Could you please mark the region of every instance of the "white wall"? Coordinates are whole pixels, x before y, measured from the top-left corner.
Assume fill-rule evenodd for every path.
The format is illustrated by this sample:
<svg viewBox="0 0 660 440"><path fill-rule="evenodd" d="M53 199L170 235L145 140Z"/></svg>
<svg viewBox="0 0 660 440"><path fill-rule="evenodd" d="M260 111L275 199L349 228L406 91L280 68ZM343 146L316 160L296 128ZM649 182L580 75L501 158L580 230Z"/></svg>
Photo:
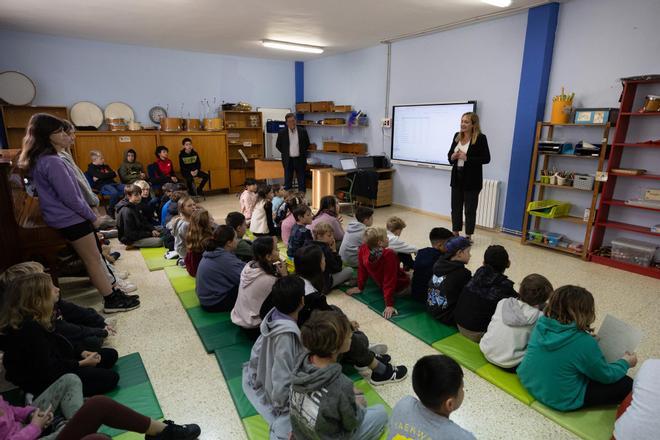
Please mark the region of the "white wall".
<svg viewBox="0 0 660 440"><path fill-rule="evenodd" d="M184 105L183 118L190 112L192 118L201 116L201 99L217 97L219 103L223 100L229 102L246 101L255 106L291 108L295 100L294 63L289 61L250 58L170 50L16 32L0 32L0 70L17 70L29 76L36 83L37 95L34 104L72 106L76 101L89 100L103 108L110 102L121 101L131 105L139 121L150 124L147 111L154 105L169 106L170 115L178 116L182 101Z"/></svg>

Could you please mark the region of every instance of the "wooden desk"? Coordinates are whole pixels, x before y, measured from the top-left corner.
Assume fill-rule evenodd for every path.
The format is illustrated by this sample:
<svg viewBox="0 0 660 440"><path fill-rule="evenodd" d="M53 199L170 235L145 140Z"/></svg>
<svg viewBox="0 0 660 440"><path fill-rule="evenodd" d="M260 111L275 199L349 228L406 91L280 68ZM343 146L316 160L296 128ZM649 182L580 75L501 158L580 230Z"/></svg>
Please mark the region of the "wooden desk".
<svg viewBox="0 0 660 440"><path fill-rule="evenodd" d="M320 205L320 201L323 196L335 194L336 189L341 188L348 188L349 183L344 178L348 173L344 171L333 168L312 169L312 209L318 210ZM379 175L378 194L374 204L377 207L387 206L392 204L392 174L396 170L392 168L384 168L376 170Z"/></svg>

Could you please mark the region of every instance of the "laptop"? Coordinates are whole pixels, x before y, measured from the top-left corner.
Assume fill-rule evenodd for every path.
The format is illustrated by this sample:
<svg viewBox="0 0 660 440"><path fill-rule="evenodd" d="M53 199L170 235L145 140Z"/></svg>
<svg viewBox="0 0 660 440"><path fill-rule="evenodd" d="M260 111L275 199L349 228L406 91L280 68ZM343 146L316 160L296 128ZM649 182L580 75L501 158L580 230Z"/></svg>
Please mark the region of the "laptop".
<svg viewBox="0 0 660 440"><path fill-rule="evenodd" d="M340 159L340 163L342 171L356 171L357 169L356 163L354 158L347 158L343 159Z"/></svg>

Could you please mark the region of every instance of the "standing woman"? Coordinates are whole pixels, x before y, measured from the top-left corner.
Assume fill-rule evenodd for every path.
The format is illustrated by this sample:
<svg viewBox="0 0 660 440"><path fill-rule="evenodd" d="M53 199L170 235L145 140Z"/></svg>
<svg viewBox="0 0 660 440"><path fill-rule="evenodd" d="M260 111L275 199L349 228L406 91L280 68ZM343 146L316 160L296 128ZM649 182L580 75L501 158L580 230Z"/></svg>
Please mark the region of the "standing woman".
<svg viewBox="0 0 660 440"><path fill-rule="evenodd" d="M65 122L53 116L41 113L33 115L30 119L17 166L27 171L35 185L43 218L49 226L59 231L71 245L84 263L92 283L104 298L104 312L109 313L127 311L139 307L140 303L136 296L128 296L120 290L113 287L107 276L95 235L95 228L100 221L84 199L75 175L58 154L55 145L71 144L72 140Z"/></svg>
<svg viewBox="0 0 660 440"><path fill-rule="evenodd" d="M449 161L452 165L451 182L451 206L452 228L454 235L458 236L463 228L463 209L465 209L465 233L469 239L474 233L479 193L482 188L482 165L490 163L490 153L486 137L480 130L479 116L473 112L462 114L460 131L455 135L448 154Z"/></svg>

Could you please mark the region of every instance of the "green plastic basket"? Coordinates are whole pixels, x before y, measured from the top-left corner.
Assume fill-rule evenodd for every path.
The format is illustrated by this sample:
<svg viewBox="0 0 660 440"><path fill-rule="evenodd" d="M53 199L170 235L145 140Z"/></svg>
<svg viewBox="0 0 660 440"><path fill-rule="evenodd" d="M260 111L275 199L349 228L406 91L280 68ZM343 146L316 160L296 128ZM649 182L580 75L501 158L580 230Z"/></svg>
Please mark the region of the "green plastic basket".
<svg viewBox="0 0 660 440"><path fill-rule="evenodd" d="M554 200L542 200L530 202L527 208L527 212L531 215L546 218L554 218L567 216L569 214L571 207L570 203Z"/></svg>

